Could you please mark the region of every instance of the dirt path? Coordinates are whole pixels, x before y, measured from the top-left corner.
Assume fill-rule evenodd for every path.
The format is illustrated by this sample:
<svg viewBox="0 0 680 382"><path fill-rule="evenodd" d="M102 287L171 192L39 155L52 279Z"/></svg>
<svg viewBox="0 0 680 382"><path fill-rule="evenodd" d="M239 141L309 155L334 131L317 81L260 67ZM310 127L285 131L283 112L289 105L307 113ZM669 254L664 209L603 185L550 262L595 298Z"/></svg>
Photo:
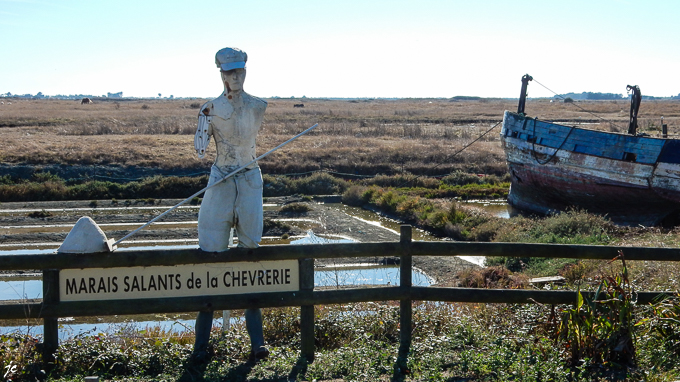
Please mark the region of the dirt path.
<svg viewBox="0 0 680 382"><path fill-rule="evenodd" d="M176 205L181 200L113 201L97 201L33 202L0 203L0 248L16 244L39 243L51 243L53 248L60 244L78 219L83 216L90 216L105 232L108 238L121 238L134 229L159 215L169 207ZM337 198L318 198L311 200L298 197L278 197L265 200L266 204L284 205L291 203L303 203L311 209L307 212L296 214L284 213L277 207L265 207L265 219L284 224L265 224L264 237L280 237L284 235L292 237L304 236L310 225L315 235L333 238L347 238L359 242L386 242L399 240L399 233L348 214L336 205L329 205L322 202L338 202ZM158 221L174 223L170 225L154 225L141 231L129 240L133 242L172 240L179 242L196 243L197 234L196 223L199 206L185 205ZM455 257L415 257L414 266L420 269L442 286L455 286L455 276L460 270L478 266ZM387 260L383 253L370 258L326 259L317 260L317 264L347 262L378 262ZM307 227L296 226L295 221L301 219L307 222Z"/></svg>

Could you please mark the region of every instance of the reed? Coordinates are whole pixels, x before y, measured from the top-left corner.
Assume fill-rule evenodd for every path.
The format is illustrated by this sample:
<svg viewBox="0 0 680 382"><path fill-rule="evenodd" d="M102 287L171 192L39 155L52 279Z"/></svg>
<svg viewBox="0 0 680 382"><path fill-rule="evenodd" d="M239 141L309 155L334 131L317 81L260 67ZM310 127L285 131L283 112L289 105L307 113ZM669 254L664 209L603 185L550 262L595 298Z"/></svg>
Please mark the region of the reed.
<svg viewBox="0 0 680 382"><path fill-rule="evenodd" d="M270 99L258 143L258 152L265 152L316 122L321 126L298 142L260 161L265 173L276 174L300 173L319 169L357 175L396 174L404 172L442 176L456 171L503 176L506 172L503 155L498 137L499 127L459 154L452 155L501 121L504 110L513 110L517 107L514 100L483 99L478 100L434 99L368 100ZM101 101L91 105L81 105L75 101L57 100L18 100L4 106L0 118L0 134L4 147L0 157L0 162L6 165L1 176L12 172L11 165L18 164L48 166L61 164L73 166L95 166L105 170L111 166L155 168L161 173L178 169L204 170L208 168L214 154L212 148L206 160L198 160L192 148L198 107L206 100L133 100ZM594 127L608 130L612 128L626 129L628 115L627 101L600 101L576 102L572 105L541 100L528 100L527 109L529 115L545 119L573 122L595 122ZM680 102L672 101L643 102L640 111L641 132L659 135L660 117L664 116L671 135L679 133ZM305 108L293 108L294 104L302 102Z"/></svg>

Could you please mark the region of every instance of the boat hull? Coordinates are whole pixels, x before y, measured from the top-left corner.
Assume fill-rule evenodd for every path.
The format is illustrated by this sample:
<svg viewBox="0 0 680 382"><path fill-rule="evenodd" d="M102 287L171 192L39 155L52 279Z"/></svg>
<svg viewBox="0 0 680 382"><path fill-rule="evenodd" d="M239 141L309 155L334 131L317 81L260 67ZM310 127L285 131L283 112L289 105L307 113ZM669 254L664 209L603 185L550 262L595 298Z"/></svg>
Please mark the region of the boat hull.
<svg viewBox="0 0 680 382"><path fill-rule="evenodd" d="M617 224L630 225L656 225L680 212L680 164L680 156L676 158L675 149L680 147L677 141L657 138L639 137L572 127L531 119L506 111L501 137L511 176L511 187L507 201L511 206L522 211L545 214L577 208L606 216Z"/></svg>

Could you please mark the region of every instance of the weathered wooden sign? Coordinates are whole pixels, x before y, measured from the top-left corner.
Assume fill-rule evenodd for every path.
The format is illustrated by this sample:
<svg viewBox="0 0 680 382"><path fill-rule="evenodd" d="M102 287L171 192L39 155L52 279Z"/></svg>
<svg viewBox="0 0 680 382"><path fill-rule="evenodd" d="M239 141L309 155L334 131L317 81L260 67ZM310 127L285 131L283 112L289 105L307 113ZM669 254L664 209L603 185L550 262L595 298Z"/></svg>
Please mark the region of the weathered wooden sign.
<svg viewBox="0 0 680 382"><path fill-rule="evenodd" d="M299 290L299 269L297 260L193 264L165 266L77 269L65 269L59 273L60 301L122 300L128 299L177 297L294 291Z"/></svg>

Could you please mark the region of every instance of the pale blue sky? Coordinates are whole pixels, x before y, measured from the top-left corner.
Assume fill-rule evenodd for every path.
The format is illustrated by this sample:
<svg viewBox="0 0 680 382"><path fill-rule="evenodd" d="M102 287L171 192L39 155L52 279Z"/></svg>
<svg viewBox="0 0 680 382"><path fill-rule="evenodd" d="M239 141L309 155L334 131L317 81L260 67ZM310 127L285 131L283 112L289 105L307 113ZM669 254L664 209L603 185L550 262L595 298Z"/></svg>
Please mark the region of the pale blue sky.
<svg viewBox="0 0 680 382"><path fill-rule="evenodd" d="M202 2L169 0L96 0L0 0L0 93L93 94L124 91L124 96L214 97L223 90L213 56L218 49L231 45L245 50L249 55L246 91L260 97L450 97L455 96L518 97L521 77L526 72L557 93L591 91L623 94L627 84L638 84L645 95L668 96L680 94L680 54L677 23L680 18L680 0L511 0L420 0L414 1L392 0L255 0ZM533 82L528 95L536 97L553 95Z"/></svg>

